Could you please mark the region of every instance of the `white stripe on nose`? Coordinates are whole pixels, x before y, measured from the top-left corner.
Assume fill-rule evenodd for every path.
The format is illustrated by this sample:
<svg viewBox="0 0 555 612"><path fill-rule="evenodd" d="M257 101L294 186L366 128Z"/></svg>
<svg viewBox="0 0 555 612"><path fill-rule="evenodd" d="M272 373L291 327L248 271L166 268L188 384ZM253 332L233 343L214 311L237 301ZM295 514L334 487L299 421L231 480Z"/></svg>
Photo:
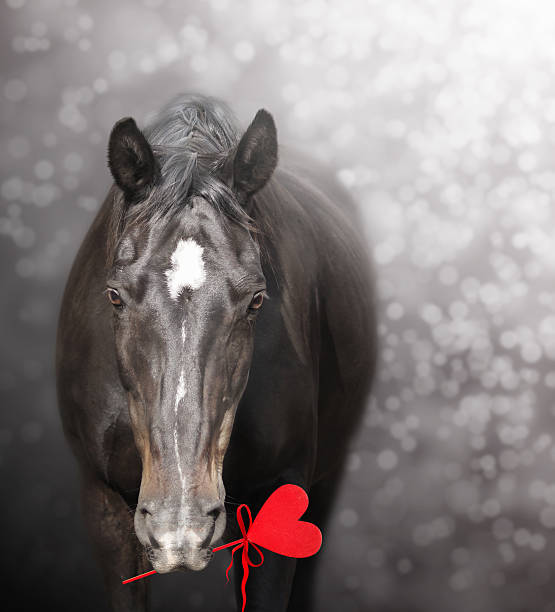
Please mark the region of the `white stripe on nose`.
<svg viewBox="0 0 555 612"><path fill-rule="evenodd" d="M185 396L186 393L183 368L181 369L174 406L174 430L173 435L177 466L179 474L182 492L181 499L182 506L184 507L185 503L185 479L181 465L181 459L179 449L178 428L179 420L179 405ZM183 351L185 344L186 333L185 330L185 323L183 320L181 329L182 349Z"/></svg>

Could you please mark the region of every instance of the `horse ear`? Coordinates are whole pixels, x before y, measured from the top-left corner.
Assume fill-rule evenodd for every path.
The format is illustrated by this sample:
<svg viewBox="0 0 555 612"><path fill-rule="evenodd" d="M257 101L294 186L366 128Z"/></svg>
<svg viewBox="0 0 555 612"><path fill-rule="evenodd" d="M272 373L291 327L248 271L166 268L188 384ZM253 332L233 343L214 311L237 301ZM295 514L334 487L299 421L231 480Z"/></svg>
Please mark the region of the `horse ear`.
<svg viewBox="0 0 555 612"><path fill-rule="evenodd" d="M264 109L260 109L242 137L236 150L233 162L233 186L239 195L246 199L263 187L270 178L277 164L278 156L277 134L275 124L271 114Z"/></svg>
<svg viewBox="0 0 555 612"><path fill-rule="evenodd" d="M143 133L139 130L133 118L128 117L120 120L114 126L110 134L108 150L108 165L116 183L124 192L127 197L131 198L137 195L147 187L153 184L156 178L158 169L153 152Z"/></svg>

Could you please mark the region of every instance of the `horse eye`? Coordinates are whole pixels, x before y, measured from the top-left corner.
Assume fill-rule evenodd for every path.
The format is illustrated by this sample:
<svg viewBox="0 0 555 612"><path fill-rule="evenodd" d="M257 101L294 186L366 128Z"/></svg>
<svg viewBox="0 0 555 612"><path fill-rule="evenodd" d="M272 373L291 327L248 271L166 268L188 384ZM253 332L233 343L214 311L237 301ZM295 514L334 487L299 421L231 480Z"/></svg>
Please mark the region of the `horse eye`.
<svg viewBox="0 0 555 612"><path fill-rule="evenodd" d="M114 307L119 308L123 307L123 302L120 295L117 290L110 288L108 288L105 293L107 294L109 300L112 304Z"/></svg>
<svg viewBox="0 0 555 612"><path fill-rule="evenodd" d="M262 305L264 300L264 293L265 292L261 291L257 293L256 293L252 299L249 306L249 310L251 311L255 311L261 308Z"/></svg>

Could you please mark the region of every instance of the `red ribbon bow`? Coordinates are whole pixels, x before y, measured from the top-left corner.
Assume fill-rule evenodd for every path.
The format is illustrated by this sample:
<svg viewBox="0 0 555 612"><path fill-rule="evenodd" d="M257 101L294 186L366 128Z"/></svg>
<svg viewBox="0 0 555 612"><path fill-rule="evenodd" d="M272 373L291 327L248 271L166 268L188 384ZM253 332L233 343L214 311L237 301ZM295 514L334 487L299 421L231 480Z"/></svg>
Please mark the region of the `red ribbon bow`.
<svg viewBox="0 0 555 612"><path fill-rule="evenodd" d="M250 509L245 503L237 508L237 520L243 537L227 544L214 548L214 552L233 546L231 560L226 572L226 578L229 583L229 573L233 565L233 555L242 547L242 558L243 574L241 588L243 599L242 612L246 605L246 585L249 573L249 567L260 567L265 560L260 547L285 556L301 558L313 555L321 548L322 535L317 526L311 523L298 520L308 508L308 496L302 488L290 484L279 487L266 501L253 521ZM261 558L259 563L252 562L248 555L249 544L253 546ZM122 582L125 584L152 574L157 573L153 570ZM248 527L246 529L242 514L244 508L248 513Z"/></svg>
<svg viewBox="0 0 555 612"><path fill-rule="evenodd" d="M248 538L248 533L252 525L252 517L250 509L246 504L241 504L237 510L237 521L243 537L227 544L214 548L214 552L234 546L231 552L231 561L226 571L226 578L229 583L229 573L233 566L233 558L236 551L242 548L242 557L243 575L241 585L241 590L243 599L242 612L244 611L246 603L246 585L249 573L249 567L258 567L262 565L264 561L264 557L262 552L258 546ZM248 550L249 542L260 556L260 563L255 563L248 557ZM243 508L247 510L249 525L248 529L245 529L245 524L241 513Z"/></svg>

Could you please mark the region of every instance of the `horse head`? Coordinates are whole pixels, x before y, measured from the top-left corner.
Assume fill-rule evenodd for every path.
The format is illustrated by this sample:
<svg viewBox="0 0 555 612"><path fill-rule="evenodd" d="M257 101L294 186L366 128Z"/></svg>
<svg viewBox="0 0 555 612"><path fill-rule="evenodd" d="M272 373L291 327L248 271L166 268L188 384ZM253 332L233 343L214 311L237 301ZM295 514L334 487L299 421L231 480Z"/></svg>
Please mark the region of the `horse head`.
<svg viewBox="0 0 555 612"><path fill-rule="evenodd" d="M266 284L256 237L246 221L250 198L269 181L277 162L277 140L273 118L261 110L241 138L234 141L228 134L217 134L200 118L179 125L161 120L144 135L131 118L120 120L113 128L109 143L109 166L116 185L114 201L119 203L117 234L106 282L107 308L112 308L118 371L128 398L128 406L135 442L142 460L142 478L134 522L136 534L146 549L153 568L162 573L184 568L202 570L211 558L213 545L222 536L226 521L222 475L223 460L229 442L237 406L246 386L253 352L254 325L265 296Z"/></svg>

